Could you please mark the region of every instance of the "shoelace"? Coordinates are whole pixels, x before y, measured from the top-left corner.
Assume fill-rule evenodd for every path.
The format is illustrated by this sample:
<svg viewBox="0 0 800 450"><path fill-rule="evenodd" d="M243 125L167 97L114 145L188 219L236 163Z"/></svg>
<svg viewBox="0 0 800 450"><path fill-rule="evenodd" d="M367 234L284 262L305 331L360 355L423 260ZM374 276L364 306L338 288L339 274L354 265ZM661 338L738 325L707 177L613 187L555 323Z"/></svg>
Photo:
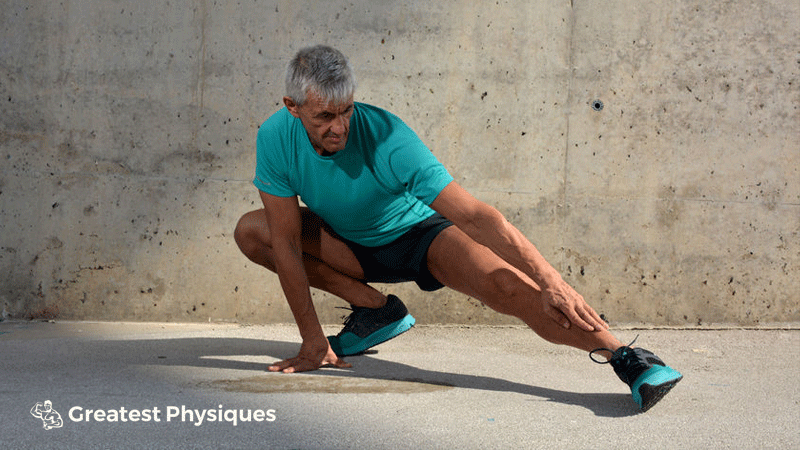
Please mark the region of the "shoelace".
<svg viewBox="0 0 800 450"><path fill-rule="evenodd" d="M361 309L357 307L344 307L338 306L335 308L351 311L351 313L345 317L343 317L344 321L343 322L343 327L341 331L336 335L338 336L346 332L351 330L357 322L355 318L358 314L356 314Z"/></svg>
<svg viewBox="0 0 800 450"><path fill-rule="evenodd" d="M611 363L612 359L623 351L630 348L635 343L639 336L638 334L630 343L626 346L621 347L615 351L607 348L599 348L592 350L589 354L590 359L596 363L601 364L607 364ZM594 358L594 353L604 351L611 353L611 358L605 361L601 361Z"/></svg>

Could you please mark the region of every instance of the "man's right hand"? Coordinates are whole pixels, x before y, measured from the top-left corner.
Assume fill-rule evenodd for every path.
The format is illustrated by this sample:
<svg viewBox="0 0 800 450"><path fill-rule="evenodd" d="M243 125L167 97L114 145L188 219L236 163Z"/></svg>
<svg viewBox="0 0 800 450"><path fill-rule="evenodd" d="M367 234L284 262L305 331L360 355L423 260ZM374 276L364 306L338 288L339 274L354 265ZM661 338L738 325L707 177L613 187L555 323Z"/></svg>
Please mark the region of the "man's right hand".
<svg viewBox="0 0 800 450"><path fill-rule="evenodd" d="M290 373L310 371L316 370L322 367L331 366L338 368L349 368L353 366L346 362L335 354L331 348L326 338L323 336L321 341L308 342L304 341L297 356L286 360L279 361L268 367L269 372L279 372Z"/></svg>
<svg viewBox="0 0 800 450"><path fill-rule="evenodd" d="M316 370L324 366L331 366L343 368L352 366L338 358L332 350L323 332L316 314L311 296L309 284L303 261L302 236L302 215L297 196L291 197L278 197L260 191L266 217L273 257L272 262L304 342L297 356L293 358L277 362L268 367L269 371L291 373Z"/></svg>

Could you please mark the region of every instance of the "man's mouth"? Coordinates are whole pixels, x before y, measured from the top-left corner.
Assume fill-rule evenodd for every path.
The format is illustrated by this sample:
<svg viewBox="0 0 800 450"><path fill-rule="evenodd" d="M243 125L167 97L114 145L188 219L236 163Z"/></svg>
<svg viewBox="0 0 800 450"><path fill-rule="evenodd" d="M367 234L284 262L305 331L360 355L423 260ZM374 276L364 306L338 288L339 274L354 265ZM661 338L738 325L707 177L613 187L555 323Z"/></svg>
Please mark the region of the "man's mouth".
<svg viewBox="0 0 800 450"><path fill-rule="evenodd" d="M334 142L341 142L345 139L345 135L328 134L324 136L324 138Z"/></svg>

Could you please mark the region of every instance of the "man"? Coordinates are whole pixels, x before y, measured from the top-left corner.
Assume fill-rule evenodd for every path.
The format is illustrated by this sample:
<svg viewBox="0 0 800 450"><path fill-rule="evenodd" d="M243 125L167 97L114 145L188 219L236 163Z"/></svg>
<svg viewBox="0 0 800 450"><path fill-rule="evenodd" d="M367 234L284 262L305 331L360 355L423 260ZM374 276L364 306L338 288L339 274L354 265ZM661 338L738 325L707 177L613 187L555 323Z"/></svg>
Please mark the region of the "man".
<svg viewBox="0 0 800 450"><path fill-rule="evenodd" d="M52 403L49 399L44 402L45 403L37 402L30 411L31 415L42 420L44 429L49 430L55 428L61 428L63 425L63 421L59 413L52 408Z"/></svg>
<svg viewBox="0 0 800 450"><path fill-rule="evenodd" d="M649 351L624 345L611 334L603 320L522 235L496 209L475 199L456 182L415 134L400 119L381 109L354 101L355 80L349 62L339 51L322 45L299 50L288 66L284 107L268 119L259 129L257 141L257 165L255 181L265 208L245 214L236 226L235 237L242 252L251 260L277 273L303 340L298 356L270 365L269 371L297 372L315 370L323 366L350 367L341 357L356 354L402 333L415 323L398 297L383 295L367 283L414 281L426 292L447 286L479 300L499 312L520 318L543 339L604 355L631 390L641 409L648 409L682 378ZM353 310L339 335L325 338L312 302L310 286L323 290L350 302ZM300 208L298 197L308 206Z"/></svg>

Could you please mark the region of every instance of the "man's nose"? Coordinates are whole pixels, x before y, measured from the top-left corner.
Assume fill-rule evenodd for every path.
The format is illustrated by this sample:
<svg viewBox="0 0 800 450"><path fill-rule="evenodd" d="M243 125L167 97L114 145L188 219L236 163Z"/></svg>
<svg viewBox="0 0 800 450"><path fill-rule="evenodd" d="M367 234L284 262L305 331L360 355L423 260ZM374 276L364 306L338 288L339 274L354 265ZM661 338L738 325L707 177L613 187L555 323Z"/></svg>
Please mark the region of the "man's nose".
<svg viewBox="0 0 800 450"><path fill-rule="evenodd" d="M346 118L342 115L338 115L333 121L331 129L336 135L345 133L347 123Z"/></svg>

